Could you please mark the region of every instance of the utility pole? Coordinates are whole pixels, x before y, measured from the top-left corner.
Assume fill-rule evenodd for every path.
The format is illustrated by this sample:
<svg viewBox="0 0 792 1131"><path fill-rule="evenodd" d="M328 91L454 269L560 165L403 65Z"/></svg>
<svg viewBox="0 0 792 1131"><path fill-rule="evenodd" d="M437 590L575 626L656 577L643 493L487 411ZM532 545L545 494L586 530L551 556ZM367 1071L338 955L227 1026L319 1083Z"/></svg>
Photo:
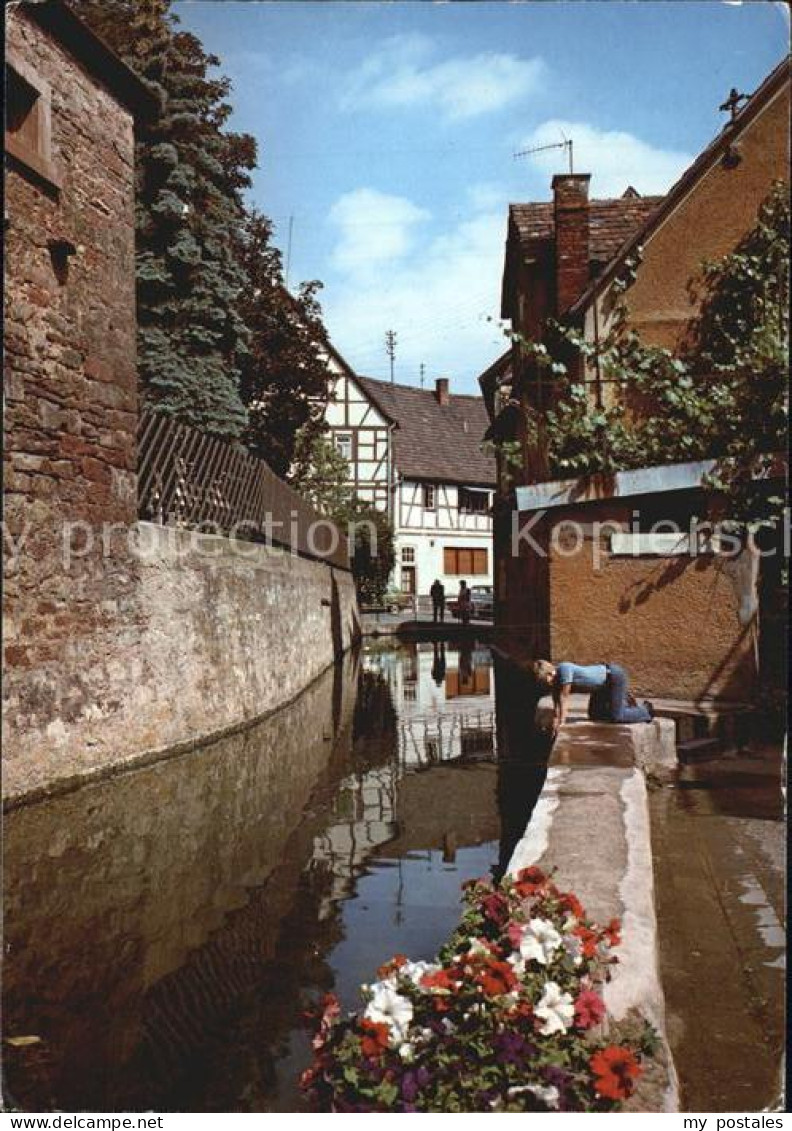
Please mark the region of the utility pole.
<svg viewBox="0 0 792 1131"><path fill-rule="evenodd" d="M391 329L386 332L385 341L386 352L390 360L390 377L391 383L394 383L394 367L397 337L396 333Z"/></svg>
<svg viewBox="0 0 792 1131"><path fill-rule="evenodd" d="M292 243L294 216L290 214L289 220L286 259L284 276L284 282L287 289L288 289L292 247Z"/></svg>
<svg viewBox="0 0 792 1131"><path fill-rule="evenodd" d="M421 362L419 371L420 373L420 386L423 390L424 387L425 371L425 364Z"/></svg>

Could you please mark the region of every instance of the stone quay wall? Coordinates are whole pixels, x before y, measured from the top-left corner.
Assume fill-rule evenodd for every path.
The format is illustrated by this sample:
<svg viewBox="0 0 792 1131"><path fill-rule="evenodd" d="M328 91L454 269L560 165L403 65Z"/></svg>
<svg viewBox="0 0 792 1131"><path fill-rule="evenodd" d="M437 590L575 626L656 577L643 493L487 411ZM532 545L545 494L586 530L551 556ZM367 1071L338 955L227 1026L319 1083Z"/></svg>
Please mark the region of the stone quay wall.
<svg viewBox="0 0 792 1131"><path fill-rule="evenodd" d="M8 16L7 56L21 89L37 91L31 112L37 116L8 140L5 353L4 538L4 797L20 799L208 738L262 716L296 696L347 648L359 632L353 583L348 571L262 546L138 523L137 470L138 388L137 384L134 237L134 114L99 74L21 6Z"/></svg>
<svg viewBox="0 0 792 1131"><path fill-rule="evenodd" d="M108 767L138 764L254 721L294 698L357 639L360 629L352 574L278 549L141 522L132 530L134 587L123 608L87 636L80 631L64 635L53 654L30 665L6 663L3 795L9 799L58 788L105 773Z"/></svg>

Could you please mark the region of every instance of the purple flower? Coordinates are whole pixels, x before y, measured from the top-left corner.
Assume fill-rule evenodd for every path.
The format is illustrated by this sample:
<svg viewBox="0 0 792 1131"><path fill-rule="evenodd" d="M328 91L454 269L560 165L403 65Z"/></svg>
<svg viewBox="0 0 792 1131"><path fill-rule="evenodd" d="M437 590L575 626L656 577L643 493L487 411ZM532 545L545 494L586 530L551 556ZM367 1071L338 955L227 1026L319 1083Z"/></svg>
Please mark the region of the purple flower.
<svg viewBox="0 0 792 1131"><path fill-rule="evenodd" d="M496 1041L496 1059L499 1063L508 1064L518 1064L524 1059L526 1051L526 1042L523 1036L513 1031L506 1030L498 1034Z"/></svg>
<svg viewBox="0 0 792 1131"><path fill-rule="evenodd" d="M411 1071L407 1071L404 1076L401 1083L401 1092L403 1100L408 1104L412 1104L418 1094L419 1088L415 1073Z"/></svg>

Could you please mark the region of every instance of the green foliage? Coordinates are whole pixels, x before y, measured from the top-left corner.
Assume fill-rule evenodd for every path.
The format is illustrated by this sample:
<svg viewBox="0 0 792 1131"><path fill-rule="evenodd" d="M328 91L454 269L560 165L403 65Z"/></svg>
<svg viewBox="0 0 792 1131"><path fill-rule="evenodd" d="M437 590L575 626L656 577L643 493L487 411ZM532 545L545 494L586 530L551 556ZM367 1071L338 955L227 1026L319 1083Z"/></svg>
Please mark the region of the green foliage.
<svg viewBox="0 0 792 1131"><path fill-rule="evenodd" d="M303 284L295 297L284 287L280 252L271 243L272 223L265 217L251 210L246 217L239 242L239 258L249 282L239 310L251 333L250 350L242 364L241 396L249 414L243 441L253 454L265 460L278 475L287 477L297 456L297 442L300 435L303 461L314 437L321 433L323 410L327 402L331 375L326 359L327 335L321 319L321 310L315 296L320 285L316 282Z"/></svg>
<svg viewBox="0 0 792 1131"><path fill-rule="evenodd" d="M347 511L352 502L353 494L349 478L349 463L326 436L316 433L311 429L304 429L296 437L294 459L291 480L292 486L319 511L334 520L343 522Z"/></svg>
<svg viewBox="0 0 792 1131"><path fill-rule="evenodd" d="M355 579L359 600L366 604L379 605L384 602L388 585L388 580L393 570L395 562L394 534L392 526L385 513L368 503L356 498L352 502L347 511L347 528L353 540L352 572Z"/></svg>
<svg viewBox="0 0 792 1131"><path fill-rule="evenodd" d="M143 397L150 405L204 431L229 438L240 436L247 418L239 393L243 362L248 353L250 336L240 308L247 281L236 255L236 237L242 218L242 190L249 185L249 172L255 165L255 142L251 137L227 132L229 80L210 74L220 60L206 53L196 36L180 30L167 0L72 0L76 10L140 76L158 98L161 112L141 128L136 157L137 193L136 216L138 301L138 364Z"/></svg>
<svg viewBox="0 0 792 1131"><path fill-rule="evenodd" d="M783 498L768 491L762 482L772 470L774 454L786 451L788 422L789 282L789 199L787 186L778 183L761 207L756 224L733 252L714 263L705 264L699 288L700 312L691 329L688 345L677 356L669 350L643 343L638 334L625 328L627 307L618 306L608 336L595 346L576 329L553 322L549 329L588 362L596 361L603 377L617 393L607 406L593 404L589 388L544 346L512 335L538 371L553 379L556 395L544 413L528 410L526 428L529 439L541 437L546 449L551 474L588 474L715 457L718 465L709 486L727 493L737 525L776 524L782 518ZM617 290L624 292L635 277L634 261Z"/></svg>

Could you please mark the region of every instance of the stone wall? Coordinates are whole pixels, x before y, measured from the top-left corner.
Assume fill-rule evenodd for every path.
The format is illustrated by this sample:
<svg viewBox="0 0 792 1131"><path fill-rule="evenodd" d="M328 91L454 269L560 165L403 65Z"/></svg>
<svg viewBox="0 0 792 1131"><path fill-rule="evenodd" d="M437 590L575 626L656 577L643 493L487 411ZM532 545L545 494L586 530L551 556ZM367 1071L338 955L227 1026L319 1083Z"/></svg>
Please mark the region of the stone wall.
<svg viewBox="0 0 792 1131"><path fill-rule="evenodd" d="M9 797L102 772L108 766L136 762L183 743L197 743L211 735L255 719L290 700L323 671L360 634L354 586L350 573L271 548L141 522L134 530L130 555L134 563L135 586L127 605L104 627L96 626L89 637L77 632L63 641L57 653L33 666L6 667L4 794Z"/></svg>
<svg viewBox="0 0 792 1131"><path fill-rule="evenodd" d="M9 160L6 187L5 412L5 523L7 567L4 594L6 662L12 669L28 669L55 661L64 648L105 629L130 600L136 583L123 541L83 557L74 572L67 574L59 547L64 522L133 524L137 516L135 490L137 402L134 243L134 144L132 115L115 97L21 9L13 11L6 22L9 60L41 87L51 126L51 182L36 175L22 160Z"/></svg>
<svg viewBox="0 0 792 1131"><path fill-rule="evenodd" d="M554 660L569 657L580 663L611 661L623 664L638 695L691 700L751 701L757 682L756 641L757 619L755 566L747 549L738 555L700 553L696 556L614 556L609 552L610 535L600 534L595 561L592 523L610 523L628 529L633 508L629 502L609 501L579 509L565 508L554 516L555 523L577 522L586 538L578 553L570 553L561 535L549 559L551 650ZM681 505L666 497L662 513L687 530L691 514L706 515L703 499Z"/></svg>

